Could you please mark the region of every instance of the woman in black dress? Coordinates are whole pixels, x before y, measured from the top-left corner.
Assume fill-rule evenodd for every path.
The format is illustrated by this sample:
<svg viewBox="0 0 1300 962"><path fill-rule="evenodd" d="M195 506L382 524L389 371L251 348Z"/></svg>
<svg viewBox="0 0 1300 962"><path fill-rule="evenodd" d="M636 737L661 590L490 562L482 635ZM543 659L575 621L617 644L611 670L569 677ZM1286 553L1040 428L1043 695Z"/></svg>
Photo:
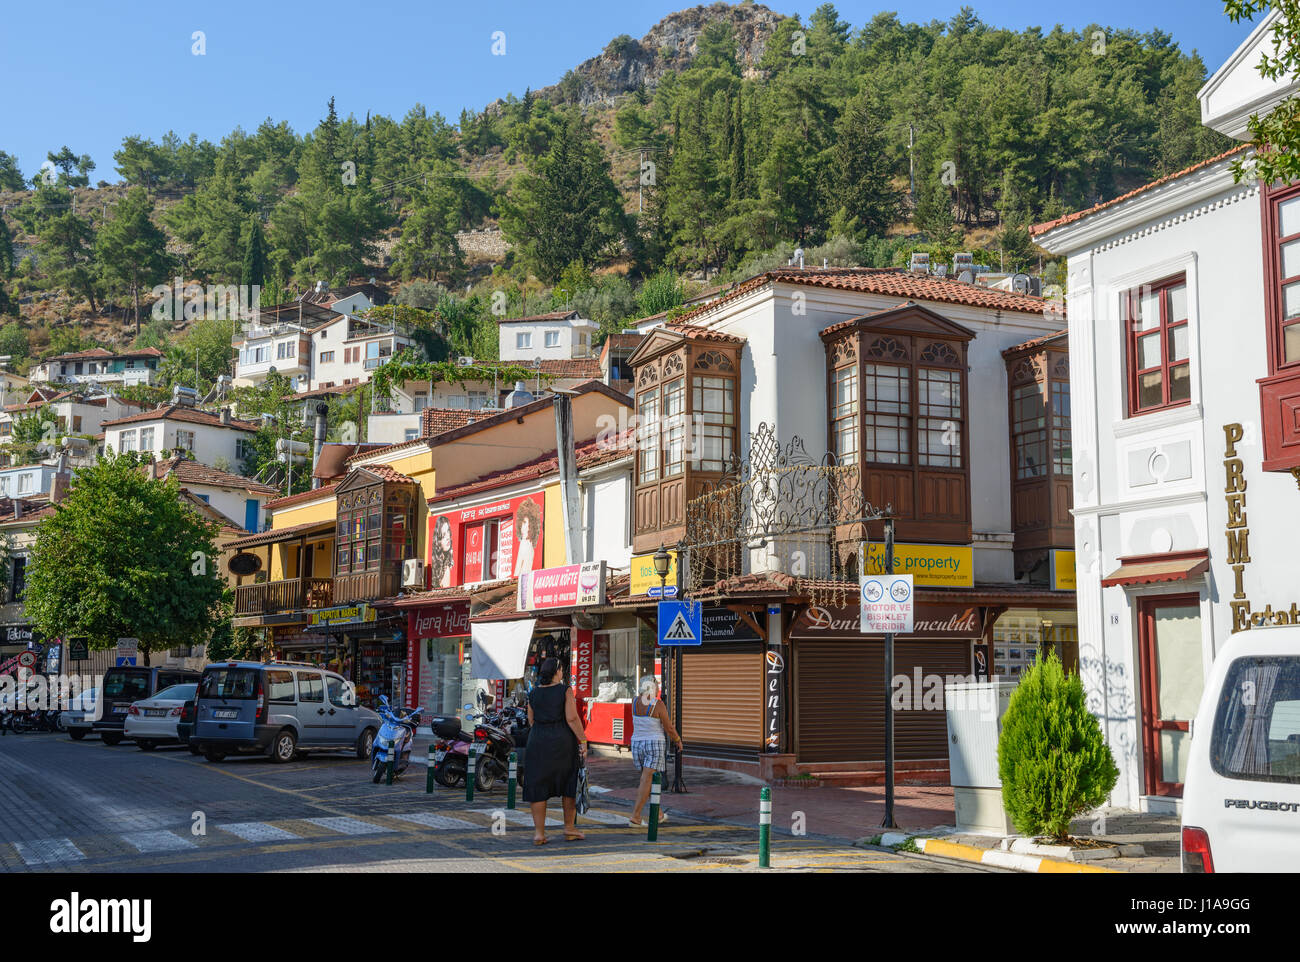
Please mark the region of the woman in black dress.
<svg viewBox="0 0 1300 962"><path fill-rule="evenodd" d="M586 740L572 689L565 685L558 660L548 656L539 669L539 683L529 695L528 719L530 727L525 753L524 800L530 804L535 827L534 845L542 845L548 842L545 831L547 801L554 796L561 796L564 815L564 834L567 841L580 840L585 837L575 827L577 778L580 759L585 758Z"/></svg>

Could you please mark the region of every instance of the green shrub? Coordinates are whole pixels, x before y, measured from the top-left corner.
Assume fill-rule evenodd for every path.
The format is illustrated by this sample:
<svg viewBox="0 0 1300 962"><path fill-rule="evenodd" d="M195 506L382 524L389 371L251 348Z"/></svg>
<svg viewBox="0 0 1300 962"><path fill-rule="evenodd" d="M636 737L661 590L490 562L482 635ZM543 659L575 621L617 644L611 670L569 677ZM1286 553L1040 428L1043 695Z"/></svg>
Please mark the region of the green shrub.
<svg viewBox="0 0 1300 962"><path fill-rule="evenodd" d="M1018 832L1025 836L1048 835L1058 840L1066 839L1071 820L1101 805L1117 781L1118 771L1095 717L1088 712L1082 683L1077 674L1067 675L1054 653L1025 672L1011 697L999 738L998 759L1004 806Z"/></svg>

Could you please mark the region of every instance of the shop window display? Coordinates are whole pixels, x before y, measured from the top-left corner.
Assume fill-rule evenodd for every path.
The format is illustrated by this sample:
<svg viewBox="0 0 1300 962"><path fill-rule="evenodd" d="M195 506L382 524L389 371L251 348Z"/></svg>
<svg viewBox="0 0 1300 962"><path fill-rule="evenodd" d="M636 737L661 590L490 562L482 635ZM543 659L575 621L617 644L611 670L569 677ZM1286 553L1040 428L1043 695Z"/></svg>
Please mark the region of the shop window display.
<svg viewBox="0 0 1300 962"><path fill-rule="evenodd" d="M626 702L635 697L641 678L653 672L653 646L645 643L637 629L630 628L595 633L593 643L594 700L600 702Z"/></svg>
<svg viewBox="0 0 1300 962"><path fill-rule="evenodd" d="M1078 672L1077 612L1064 610L1010 609L999 617L993 628L993 675L1006 680L1015 680L1034 663L1040 653L1055 652L1068 672Z"/></svg>

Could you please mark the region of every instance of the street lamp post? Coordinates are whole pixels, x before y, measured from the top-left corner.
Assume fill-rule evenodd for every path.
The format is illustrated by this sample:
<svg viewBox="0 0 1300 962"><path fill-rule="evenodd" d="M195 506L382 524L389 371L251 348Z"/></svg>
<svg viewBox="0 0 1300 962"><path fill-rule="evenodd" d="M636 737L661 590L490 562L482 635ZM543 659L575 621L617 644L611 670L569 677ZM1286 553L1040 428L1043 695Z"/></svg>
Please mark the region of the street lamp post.
<svg viewBox="0 0 1300 962"><path fill-rule="evenodd" d="M681 737L682 717L681 707L682 691L682 656L681 645L674 645L672 680L674 691L674 705L679 738ZM661 591L660 598L661 604L666 598L666 579L672 563L672 558L662 543L652 559L655 571L661 579ZM674 779L670 791L679 794L687 792L682 776L682 750L678 749L674 754ZM681 571L680 564L681 555L679 550L679 566L678 570L679 580Z"/></svg>

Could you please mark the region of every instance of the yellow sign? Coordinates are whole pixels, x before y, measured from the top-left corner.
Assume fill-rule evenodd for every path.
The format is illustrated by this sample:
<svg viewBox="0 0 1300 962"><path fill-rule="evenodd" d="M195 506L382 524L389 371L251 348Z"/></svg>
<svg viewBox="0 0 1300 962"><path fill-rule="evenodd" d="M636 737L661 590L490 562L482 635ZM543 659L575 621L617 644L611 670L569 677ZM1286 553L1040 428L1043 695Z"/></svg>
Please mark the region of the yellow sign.
<svg viewBox="0 0 1300 962"><path fill-rule="evenodd" d="M1051 566L1051 581L1053 590L1076 590L1075 551L1055 549L1052 551Z"/></svg>
<svg viewBox="0 0 1300 962"><path fill-rule="evenodd" d="M374 608L366 604L337 607L309 612L309 626L328 626L370 623L376 620L377 613Z"/></svg>
<svg viewBox="0 0 1300 962"><path fill-rule="evenodd" d="M631 560L631 573L630 596L653 594L658 597L661 586L661 578L654 568L653 553L633 556ZM677 551L668 551L671 560L666 582L671 597L677 582Z"/></svg>
<svg viewBox="0 0 1300 962"><path fill-rule="evenodd" d="M973 550L971 546L951 545L895 544L894 549L894 574L912 574L917 587L973 587ZM884 544L874 543L869 545L863 574L885 574Z"/></svg>

